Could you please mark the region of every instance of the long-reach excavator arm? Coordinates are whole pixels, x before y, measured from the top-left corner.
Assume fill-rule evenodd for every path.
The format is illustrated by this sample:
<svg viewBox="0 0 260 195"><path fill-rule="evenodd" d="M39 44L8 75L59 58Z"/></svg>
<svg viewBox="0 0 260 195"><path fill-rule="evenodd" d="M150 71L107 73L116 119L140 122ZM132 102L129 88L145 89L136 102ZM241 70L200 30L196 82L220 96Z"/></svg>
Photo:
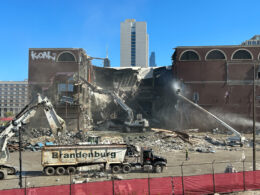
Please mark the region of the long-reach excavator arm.
<svg viewBox="0 0 260 195"><path fill-rule="evenodd" d="M245 140L245 136L244 138L239 132L223 121L216 116L211 113L203 108L197 104L193 102L181 94L179 89L177 89L176 92L177 95L183 100L191 104L200 110L204 112L212 117L218 122L228 129L229 130L234 134L235 134L235 136L228 138L230 142L234 142L233 143L237 142L242 146Z"/></svg>
<svg viewBox="0 0 260 195"><path fill-rule="evenodd" d="M42 108L43 109L50 127L54 136L58 136L58 134L66 129L65 121L60 117L57 115L54 109L52 104L48 99L47 97L43 98L39 93L37 103L33 104L29 104L24 107L16 116L16 117L5 126L3 131L0 134L0 179L3 179L4 176L1 171L5 169L9 169L7 172L9 173L14 171L14 169L3 164L9 159L9 154L7 144L8 140L24 125L28 123L30 118L34 116L38 109Z"/></svg>
<svg viewBox="0 0 260 195"><path fill-rule="evenodd" d="M115 103L119 105L128 115L128 121L124 121L125 125L127 125L127 131L130 131L130 128L140 128L144 131L148 129L149 129L149 121L143 118L142 117L140 113L135 121L134 116L134 114L132 109L125 103L124 102L122 98L117 95L114 91L111 91L100 88L97 87L88 82L87 80L82 77L79 78L84 82L84 83L88 85L93 92L96 92L102 94L106 94L112 97Z"/></svg>
<svg viewBox="0 0 260 195"><path fill-rule="evenodd" d="M133 111L129 106L124 103L124 102L115 92L99 88L98 88L87 81L82 77L80 77L81 80L90 87L93 92L96 92L102 94L106 94L112 97L115 103L119 105L120 105L120 106L123 110L127 112L128 116L128 120L129 120L128 122L132 123L134 120L134 116Z"/></svg>

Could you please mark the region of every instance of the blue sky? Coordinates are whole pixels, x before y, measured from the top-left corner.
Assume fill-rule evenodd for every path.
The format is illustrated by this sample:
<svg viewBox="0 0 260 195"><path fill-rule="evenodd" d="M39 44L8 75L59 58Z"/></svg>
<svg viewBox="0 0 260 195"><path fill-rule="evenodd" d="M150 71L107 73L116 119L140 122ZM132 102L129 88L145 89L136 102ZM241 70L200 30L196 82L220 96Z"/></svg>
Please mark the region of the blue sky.
<svg viewBox="0 0 260 195"><path fill-rule="evenodd" d="M260 1L254 0L182 0L94 0L46 0L42 1L32 0L10 0L6 1L2 0L0 6L0 21L1 26L0 35L0 53L1 59L0 64L1 68L0 75L0 80L23 80L28 78L28 48L43 48L61 47L84 48L89 56L100 57L105 57L107 47L112 66L120 66L120 22L132 17L138 21L146 21L149 35L149 53L154 50L156 54L156 63L161 66L171 64L171 57L173 50L176 46L225 45L239 44L243 41L250 38L255 34L259 34L260 26L260 15L259 13ZM96 62L97 66L102 62Z"/></svg>

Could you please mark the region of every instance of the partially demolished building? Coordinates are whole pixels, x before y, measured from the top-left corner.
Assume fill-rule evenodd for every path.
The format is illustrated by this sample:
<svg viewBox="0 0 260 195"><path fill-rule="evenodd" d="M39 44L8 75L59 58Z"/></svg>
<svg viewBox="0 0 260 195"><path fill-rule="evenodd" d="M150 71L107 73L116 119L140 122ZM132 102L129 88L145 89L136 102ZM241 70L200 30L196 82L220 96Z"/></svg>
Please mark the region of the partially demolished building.
<svg viewBox="0 0 260 195"><path fill-rule="evenodd" d="M56 110L61 117L66 120L67 124L70 129L83 129L117 127L117 124L121 124L127 117L127 112L114 101L112 97L105 94L94 93L84 81L84 80L97 87L114 92L132 109L135 115L140 113L144 117L150 120L154 126L163 124L171 126L172 120L167 115L174 110L174 100L170 98L173 93L169 89L172 78L172 71L171 67L148 68L106 68L93 66L91 62L92 57L89 57L83 49L55 48L38 49L29 49L29 92L31 99L38 93L48 96L54 105Z"/></svg>
<svg viewBox="0 0 260 195"><path fill-rule="evenodd" d="M79 49L65 48L31 48L29 51L29 77L28 81L29 87L29 98L32 99L36 96L36 93L40 93L49 97L49 99L53 102L58 113L61 117L65 119L68 125L78 129L87 127L91 122L91 117L89 97L89 92L87 88L82 88L77 84L80 76L90 81L92 76L90 70L92 66L88 56L84 50L80 48Z"/></svg>
<svg viewBox="0 0 260 195"><path fill-rule="evenodd" d="M98 67L93 67L95 78L95 84L103 88L112 90L116 92L125 102L129 106L134 110L135 114L140 113L142 114L142 116L150 120L152 126L172 126L173 120L173 116L169 113L173 113L175 104L174 99L174 92L171 88L172 78L173 80L171 67L147 68L112 68L106 69ZM114 117L114 119L125 118L126 113L120 107L115 104L113 109L108 109L109 115Z"/></svg>

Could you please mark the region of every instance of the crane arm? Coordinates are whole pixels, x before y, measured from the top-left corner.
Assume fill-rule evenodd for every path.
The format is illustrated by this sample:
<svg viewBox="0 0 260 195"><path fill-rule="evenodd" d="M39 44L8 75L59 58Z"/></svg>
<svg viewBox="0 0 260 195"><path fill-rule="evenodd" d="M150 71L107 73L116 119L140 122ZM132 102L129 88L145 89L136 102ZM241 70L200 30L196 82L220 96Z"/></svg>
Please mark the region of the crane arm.
<svg viewBox="0 0 260 195"><path fill-rule="evenodd" d="M233 132L236 136L236 137L240 138L240 141L243 142L245 138L236 130L226 123L220 119L216 116L209 112L208 111L197 104L193 102L181 94L179 90L177 90L176 93L181 99L186 101L187 102L191 104L200 110L204 112L212 117L221 124L229 130Z"/></svg>
<svg viewBox="0 0 260 195"><path fill-rule="evenodd" d="M124 102L115 92L98 88L92 84L87 81L87 80L82 77L80 77L81 80L89 86L92 91L102 94L106 94L111 96L115 102L115 103L120 105L122 109L126 111L128 115L129 122L132 123L134 120L133 110L126 104Z"/></svg>
<svg viewBox="0 0 260 195"><path fill-rule="evenodd" d="M33 117L38 109L41 108L44 110L47 120L54 135L57 135L58 131L66 130L65 129L66 127L65 122L62 118L57 115L51 103L48 99L47 97L43 98L42 98L40 94L38 94L38 101L36 104L32 105L29 104L24 107L16 116L13 120L6 125L4 130L0 133L0 163L2 163L6 161L9 157L8 153L7 144L8 140L24 125L29 122L29 119Z"/></svg>

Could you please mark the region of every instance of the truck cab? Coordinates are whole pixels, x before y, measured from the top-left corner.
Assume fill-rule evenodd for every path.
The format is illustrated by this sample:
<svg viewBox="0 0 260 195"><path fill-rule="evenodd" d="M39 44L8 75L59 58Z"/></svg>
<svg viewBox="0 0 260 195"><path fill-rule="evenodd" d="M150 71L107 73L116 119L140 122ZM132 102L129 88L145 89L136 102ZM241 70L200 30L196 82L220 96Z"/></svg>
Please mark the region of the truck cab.
<svg viewBox="0 0 260 195"><path fill-rule="evenodd" d="M167 159L164 158L153 154L153 150L151 149L142 149L141 154L141 161L145 170L150 170L151 168L154 172L158 173L162 172L167 163Z"/></svg>

